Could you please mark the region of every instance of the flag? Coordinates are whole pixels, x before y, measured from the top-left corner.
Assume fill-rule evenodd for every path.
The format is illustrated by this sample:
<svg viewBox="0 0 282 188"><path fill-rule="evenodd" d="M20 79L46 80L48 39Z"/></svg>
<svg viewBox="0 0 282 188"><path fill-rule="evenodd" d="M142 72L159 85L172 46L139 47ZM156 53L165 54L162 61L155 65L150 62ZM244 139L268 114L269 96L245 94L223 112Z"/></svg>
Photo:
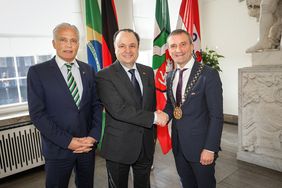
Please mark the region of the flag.
<svg viewBox="0 0 282 188"><path fill-rule="evenodd" d="M114 33L118 30L117 16L115 7L114 0L102 0L101 10L102 14L101 16L98 0L85 0L86 28L87 26L87 49L88 63L94 68L96 72L112 64L116 59L114 51L113 38ZM105 124L105 112L103 112L102 123L102 131L100 141L98 148L101 148L101 145L104 132Z"/></svg>
<svg viewBox="0 0 282 188"><path fill-rule="evenodd" d="M156 95L157 99L157 110L163 110L166 104L166 76L168 72L172 70L173 66L171 59L169 55L166 41L168 36L170 33L170 27L169 12L167 0L156 0L155 19L154 37L153 48L153 62L152 66L154 70L155 74ZM168 126L163 127L157 126L157 137L159 141L162 151L164 154L168 153L171 148L171 140L168 129Z"/></svg>
<svg viewBox="0 0 282 188"><path fill-rule="evenodd" d="M95 70L95 72L99 71L103 66L102 61L102 24L101 26L102 20L99 7L97 0L85 0L86 23L87 43L87 54L88 62Z"/></svg>
<svg viewBox="0 0 282 188"><path fill-rule="evenodd" d="M118 30L117 16L115 7L114 0L102 0L102 10L100 11L98 0L85 0L85 4L87 35L87 49L88 63L94 68L96 72L112 64L112 62L116 60L113 43L113 37L114 33Z"/></svg>
<svg viewBox="0 0 282 188"><path fill-rule="evenodd" d="M102 0L102 50L103 64L103 68L104 68L112 64L112 62L116 60L116 59L113 42L113 37L115 32L118 31L118 26L116 10L114 2L114 0Z"/></svg>
<svg viewBox="0 0 282 188"><path fill-rule="evenodd" d="M198 0L182 0L181 7L180 5L179 15L177 23L177 28L186 30L192 37L194 46L194 50L196 51L196 54L200 54L199 51L201 51L201 45L200 26L199 15L198 4Z"/></svg>

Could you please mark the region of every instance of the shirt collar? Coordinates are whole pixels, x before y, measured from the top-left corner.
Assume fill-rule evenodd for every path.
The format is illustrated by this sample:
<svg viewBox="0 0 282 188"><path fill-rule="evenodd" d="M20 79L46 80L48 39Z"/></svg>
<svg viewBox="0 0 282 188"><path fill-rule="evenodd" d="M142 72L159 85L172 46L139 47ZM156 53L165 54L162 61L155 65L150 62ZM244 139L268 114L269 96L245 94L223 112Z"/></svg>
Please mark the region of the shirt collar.
<svg viewBox="0 0 282 188"><path fill-rule="evenodd" d="M126 67L121 63L120 63L124 70L127 72L132 69L138 70L137 69L136 63L135 62L132 68L128 68Z"/></svg>
<svg viewBox="0 0 282 188"><path fill-rule="evenodd" d="M60 69L67 63L69 63L63 60L63 59L56 55L55 58L56 61ZM75 58L71 63L73 63L75 67L79 68L79 66Z"/></svg>
<svg viewBox="0 0 282 188"><path fill-rule="evenodd" d="M194 60L195 62L194 58L191 58L188 62L187 64L186 62L186 64L182 69L187 68L189 70L191 70L194 64ZM177 69L181 69L179 66L177 63L176 67Z"/></svg>

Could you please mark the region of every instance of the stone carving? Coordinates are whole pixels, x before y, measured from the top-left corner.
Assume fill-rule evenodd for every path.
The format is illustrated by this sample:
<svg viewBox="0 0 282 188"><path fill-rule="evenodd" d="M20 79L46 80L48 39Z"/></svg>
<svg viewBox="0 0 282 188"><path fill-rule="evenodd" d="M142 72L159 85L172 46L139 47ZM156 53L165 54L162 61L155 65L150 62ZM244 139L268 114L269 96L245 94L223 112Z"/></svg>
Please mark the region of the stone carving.
<svg viewBox="0 0 282 188"><path fill-rule="evenodd" d="M259 40L255 45L251 47L246 50L247 53L258 52L268 49L279 49L280 47L281 38L282 30L282 0L246 0L247 5L249 13L250 16L254 17L259 18Z"/></svg>
<svg viewBox="0 0 282 188"><path fill-rule="evenodd" d="M242 76L241 86L242 92L241 111L242 109L241 132L241 151L250 152L256 154L280 160L280 164L282 161L282 72L270 73L261 72L263 73L244 73Z"/></svg>
<svg viewBox="0 0 282 188"><path fill-rule="evenodd" d="M259 20L260 10L260 6L261 0L247 0L246 2L248 10L248 12L249 16L254 17L256 17L258 22Z"/></svg>

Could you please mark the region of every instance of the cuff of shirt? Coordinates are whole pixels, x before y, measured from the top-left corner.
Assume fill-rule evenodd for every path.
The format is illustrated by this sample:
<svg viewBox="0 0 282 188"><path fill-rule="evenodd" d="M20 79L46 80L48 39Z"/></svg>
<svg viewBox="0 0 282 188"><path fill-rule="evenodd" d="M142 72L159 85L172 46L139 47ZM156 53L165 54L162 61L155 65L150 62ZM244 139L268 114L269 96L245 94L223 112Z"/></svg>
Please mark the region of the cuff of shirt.
<svg viewBox="0 0 282 188"><path fill-rule="evenodd" d="M211 153L215 153L215 152L210 150L204 149L208 152Z"/></svg>
<svg viewBox="0 0 282 188"><path fill-rule="evenodd" d="M157 116L156 112L154 112L154 119L153 124L157 124L158 119Z"/></svg>

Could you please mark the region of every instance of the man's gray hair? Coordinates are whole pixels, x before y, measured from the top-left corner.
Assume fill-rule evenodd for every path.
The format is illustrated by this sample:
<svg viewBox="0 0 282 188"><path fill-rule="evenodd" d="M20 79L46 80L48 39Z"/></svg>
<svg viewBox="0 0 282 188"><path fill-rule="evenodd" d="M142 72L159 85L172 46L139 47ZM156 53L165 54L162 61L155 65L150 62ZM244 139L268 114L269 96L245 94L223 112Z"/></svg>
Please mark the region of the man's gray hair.
<svg viewBox="0 0 282 188"><path fill-rule="evenodd" d="M58 25L53 29L53 40L57 39L58 32L63 29L71 29L76 32L77 37L79 40L79 32L78 28L74 25L67 23L62 23Z"/></svg>
<svg viewBox="0 0 282 188"><path fill-rule="evenodd" d="M193 40L191 36L186 30L181 29L177 29L173 31L172 31L167 38L167 42L171 36L180 35L181 34L185 34L188 38L190 44L193 44Z"/></svg>

